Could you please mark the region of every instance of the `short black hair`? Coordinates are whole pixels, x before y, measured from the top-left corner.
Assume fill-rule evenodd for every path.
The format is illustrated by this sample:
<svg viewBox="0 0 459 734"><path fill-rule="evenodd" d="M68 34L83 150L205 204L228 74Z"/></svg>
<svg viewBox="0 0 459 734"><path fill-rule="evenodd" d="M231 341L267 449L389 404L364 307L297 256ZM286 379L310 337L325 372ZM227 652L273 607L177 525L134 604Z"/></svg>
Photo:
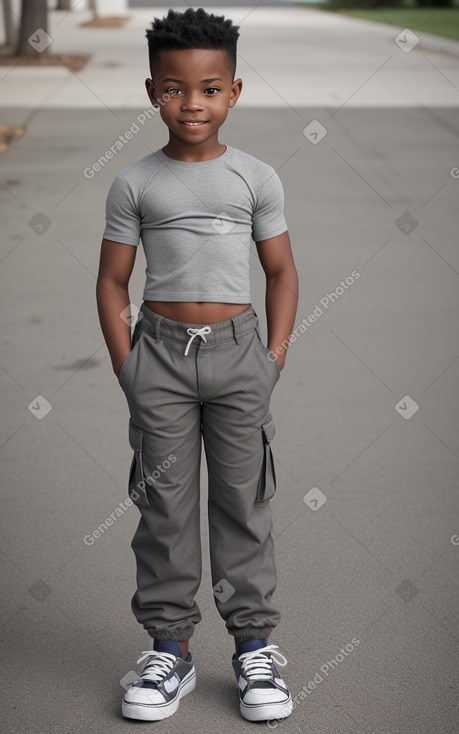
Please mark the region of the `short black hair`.
<svg viewBox="0 0 459 734"><path fill-rule="evenodd" d="M180 12L169 9L167 15L161 19L155 17L150 29L145 30L148 41L149 63L151 71L160 51L172 49L202 49L225 50L228 68L232 70L234 79L236 67L237 51L237 40L239 36L239 26L234 26L231 20L224 17L208 13L201 7L196 10L189 8L184 12Z"/></svg>

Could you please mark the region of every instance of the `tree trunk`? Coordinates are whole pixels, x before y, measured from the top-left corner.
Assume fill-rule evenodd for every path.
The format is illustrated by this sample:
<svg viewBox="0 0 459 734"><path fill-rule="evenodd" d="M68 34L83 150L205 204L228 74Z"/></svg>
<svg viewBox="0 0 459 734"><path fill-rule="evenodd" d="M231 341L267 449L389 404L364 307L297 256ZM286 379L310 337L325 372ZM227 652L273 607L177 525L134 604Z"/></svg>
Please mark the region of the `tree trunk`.
<svg viewBox="0 0 459 734"><path fill-rule="evenodd" d="M31 57L35 57L39 54L48 54L48 41L44 34L47 30L47 0L22 0L21 15L18 43L16 49L16 54L22 56Z"/></svg>
<svg viewBox="0 0 459 734"><path fill-rule="evenodd" d="M17 35L18 29L16 24L14 15L12 11L12 0L3 0L3 13L5 33L5 45L9 47L15 47L17 42Z"/></svg>
<svg viewBox="0 0 459 734"><path fill-rule="evenodd" d="M100 17L99 16L97 9L97 4L96 0L89 0L89 9L92 11L94 20Z"/></svg>

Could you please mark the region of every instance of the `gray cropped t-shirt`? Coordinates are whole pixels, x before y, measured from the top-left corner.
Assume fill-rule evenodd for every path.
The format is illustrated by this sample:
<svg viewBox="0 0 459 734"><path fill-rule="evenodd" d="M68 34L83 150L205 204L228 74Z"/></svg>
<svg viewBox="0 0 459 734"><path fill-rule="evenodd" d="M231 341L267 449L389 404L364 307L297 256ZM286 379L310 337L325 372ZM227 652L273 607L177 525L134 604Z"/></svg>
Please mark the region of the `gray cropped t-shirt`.
<svg viewBox="0 0 459 734"><path fill-rule="evenodd" d="M196 162L174 160L160 149L144 157L118 174L109 189L106 201L106 225L103 235L104 239L135 246L142 240L147 265L143 300L174 301L209 301L239 303L251 303L249 272L251 238L256 242L276 236L287 230L284 214L284 191L278 175L271 166L240 150L226 145L226 152L213 159Z"/></svg>

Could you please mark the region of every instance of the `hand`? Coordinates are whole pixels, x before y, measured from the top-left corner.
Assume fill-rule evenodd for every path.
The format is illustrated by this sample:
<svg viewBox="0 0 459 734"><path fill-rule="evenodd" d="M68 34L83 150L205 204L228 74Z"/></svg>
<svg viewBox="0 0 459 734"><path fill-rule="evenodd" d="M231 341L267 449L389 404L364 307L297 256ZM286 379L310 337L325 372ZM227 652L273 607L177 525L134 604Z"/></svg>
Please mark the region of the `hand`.
<svg viewBox="0 0 459 734"><path fill-rule="evenodd" d="M128 352L119 364L113 364L113 370L117 378L118 378L123 365L127 357L130 352Z"/></svg>
<svg viewBox="0 0 459 734"><path fill-rule="evenodd" d="M268 345L268 350L269 348L271 352L272 351L276 358L279 365L280 371L284 368L286 359L286 355L285 351L281 354L279 354L273 349Z"/></svg>

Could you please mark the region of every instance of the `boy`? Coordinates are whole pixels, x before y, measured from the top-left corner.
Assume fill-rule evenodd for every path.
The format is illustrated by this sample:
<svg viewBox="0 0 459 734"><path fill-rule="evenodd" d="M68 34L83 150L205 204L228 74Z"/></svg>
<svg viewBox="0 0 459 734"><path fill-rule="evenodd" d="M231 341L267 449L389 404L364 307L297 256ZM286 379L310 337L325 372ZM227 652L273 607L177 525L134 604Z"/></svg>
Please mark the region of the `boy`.
<svg viewBox="0 0 459 734"><path fill-rule="evenodd" d="M194 598L201 581L199 474L203 436L209 479L209 538L214 602L237 646L231 661L239 687L240 713L251 722L285 717L292 712L292 697L276 666L288 662L267 639L281 617L271 600L276 584L270 500L277 486L270 443L276 431L268 402L285 363L285 344L292 330L297 306L298 279L283 212L283 186L273 168L246 153L218 142L218 131L241 93L242 79L235 80L237 29L229 19L189 8L183 14L170 10L147 31L151 78L146 80L147 94L170 131L168 144L128 167L116 177L108 193L97 288L99 318L115 373L129 404L129 439L133 452L127 492L142 514L132 543L137 565L137 590L132 599L132 611L153 639L153 649L144 651L138 662L146 661L140 677L123 696L122 713L126 718L160 720L176 712L181 697L194 689L196 677L188 642L202 616ZM267 279L266 298L269 347L262 343L256 314L250 301L249 262L252 235ZM144 297L132 337L126 316L129 304L128 283L141 237L147 261Z"/></svg>

